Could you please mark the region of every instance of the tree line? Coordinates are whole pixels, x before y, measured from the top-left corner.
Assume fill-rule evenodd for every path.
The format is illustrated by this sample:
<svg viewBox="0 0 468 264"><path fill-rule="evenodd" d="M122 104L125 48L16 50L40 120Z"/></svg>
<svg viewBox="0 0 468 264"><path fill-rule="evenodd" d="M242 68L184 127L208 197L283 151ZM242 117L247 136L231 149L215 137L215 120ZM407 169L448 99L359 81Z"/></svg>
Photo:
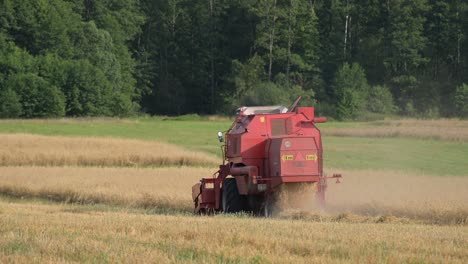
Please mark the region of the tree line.
<svg viewBox="0 0 468 264"><path fill-rule="evenodd" d="M420 117L468 117L468 2L460 0L199 0L0 0L0 118L23 118L77 116L128 116L140 113L174 115L193 113L205 114L230 113L239 105L288 104L300 94L305 104L314 104L319 112L339 119L356 118L363 116L396 114Z"/></svg>

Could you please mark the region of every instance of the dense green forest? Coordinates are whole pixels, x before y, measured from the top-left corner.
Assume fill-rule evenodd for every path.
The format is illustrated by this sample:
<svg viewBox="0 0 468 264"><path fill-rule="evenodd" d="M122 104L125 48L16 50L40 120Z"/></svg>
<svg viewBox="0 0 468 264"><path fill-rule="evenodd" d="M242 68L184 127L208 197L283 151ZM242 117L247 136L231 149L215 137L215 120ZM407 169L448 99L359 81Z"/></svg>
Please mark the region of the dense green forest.
<svg viewBox="0 0 468 264"><path fill-rule="evenodd" d="M395 114L419 117L468 117L468 2L464 0L200 0L0 0L0 117L26 118L74 116L127 116L140 113L174 115L193 113L205 114L230 113L239 105L289 104L297 95L302 95L306 104L314 104L319 112L339 119L358 118L362 116Z"/></svg>

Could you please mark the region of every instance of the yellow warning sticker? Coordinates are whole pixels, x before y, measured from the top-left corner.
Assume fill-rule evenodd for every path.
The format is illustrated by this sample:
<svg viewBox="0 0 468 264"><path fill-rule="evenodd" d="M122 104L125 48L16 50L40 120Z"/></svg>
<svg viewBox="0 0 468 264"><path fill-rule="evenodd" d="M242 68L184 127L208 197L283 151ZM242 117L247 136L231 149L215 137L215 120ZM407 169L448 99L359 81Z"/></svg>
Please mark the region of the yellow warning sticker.
<svg viewBox="0 0 468 264"><path fill-rule="evenodd" d="M285 161L294 160L294 155L282 155L282 160Z"/></svg>
<svg viewBox="0 0 468 264"><path fill-rule="evenodd" d="M309 154L307 155L306 156L306 160L310 160L317 161L318 158L316 154Z"/></svg>
<svg viewBox="0 0 468 264"><path fill-rule="evenodd" d="M263 117L260 117L260 122L263 123L265 122L265 117L261 116Z"/></svg>

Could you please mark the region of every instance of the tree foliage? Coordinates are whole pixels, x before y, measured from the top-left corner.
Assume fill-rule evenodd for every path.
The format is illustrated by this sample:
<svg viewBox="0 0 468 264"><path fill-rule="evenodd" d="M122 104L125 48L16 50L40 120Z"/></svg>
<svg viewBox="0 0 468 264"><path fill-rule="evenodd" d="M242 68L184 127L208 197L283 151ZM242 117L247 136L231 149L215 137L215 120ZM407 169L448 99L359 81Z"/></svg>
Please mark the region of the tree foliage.
<svg viewBox="0 0 468 264"><path fill-rule="evenodd" d="M334 93L337 100L337 118L341 119L354 117L363 111L366 105L365 101L368 93L369 93L369 88L364 71L359 65L355 63L351 65L345 63L335 76L333 83Z"/></svg>
<svg viewBox="0 0 468 264"><path fill-rule="evenodd" d="M128 43L139 30L143 15L135 11L137 8L136 1L107 1L66 1L60 0L44 1L27 0L19 1L5 0L0 3L0 22L0 52L1 82L6 95L12 97L15 93L19 98L21 109L19 116L28 118L41 117L78 116L100 115L104 116L127 115L135 112L138 96L133 75L135 62L131 55ZM96 4L96 17L88 16L86 11L87 3ZM9 117L16 117L13 115L5 115Z"/></svg>
<svg viewBox="0 0 468 264"><path fill-rule="evenodd" d="M0 118L17 118L21 116L22 112L22 107L20 101L20 99L16 93L10 88L6 88L8 89L2 90L0 92Z"/></svg>
<svg viewBox="0 0 468 264"><path fill-rule="evenodd" d="M454 98L454 102L455 106L458 116L465 118L467 118L468 116L468 85L464 84L463 84L456 88Z"/></svg>
<svg viewBox="0 0 468 264"><path fill-rule="evenodd" d="M468 2L461 0L421 0L364 1L341 0L319 1L281 0L211 0L201 1L179 0L0 0L0 117L114 116L126 116L141 112L152 114L229 113L242 104L287 104L301 94L306 104L317 104L319 112L339 118L355 118L366 111L382 114L395 113L422 117L465 116L464 83L468 83Z"/></svg>
<svg viewBox="0 0 468 264"><path fill-rule="evenodd" d="M386 114L390 114L395 112L396 108L393 97L388 87L384 86L376 85L378 86L373 86L369 88L369 91L366 99L367 103L366 107L368 111L375 113Z"/></svg>

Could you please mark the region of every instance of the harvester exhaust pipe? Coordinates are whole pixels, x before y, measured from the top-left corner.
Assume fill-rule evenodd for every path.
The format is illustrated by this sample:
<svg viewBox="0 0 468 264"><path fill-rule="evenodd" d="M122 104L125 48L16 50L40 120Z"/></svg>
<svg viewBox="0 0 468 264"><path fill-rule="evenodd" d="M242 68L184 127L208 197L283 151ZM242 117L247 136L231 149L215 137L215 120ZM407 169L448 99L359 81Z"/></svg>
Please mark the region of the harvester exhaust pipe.
<svg viewBox="0 0 468 264"><path fill-rule="evenodd" d="M287 112L290 113L288 112L293 112L296 107L300 101L302 97L300 95L288 109Z"/></svg>

